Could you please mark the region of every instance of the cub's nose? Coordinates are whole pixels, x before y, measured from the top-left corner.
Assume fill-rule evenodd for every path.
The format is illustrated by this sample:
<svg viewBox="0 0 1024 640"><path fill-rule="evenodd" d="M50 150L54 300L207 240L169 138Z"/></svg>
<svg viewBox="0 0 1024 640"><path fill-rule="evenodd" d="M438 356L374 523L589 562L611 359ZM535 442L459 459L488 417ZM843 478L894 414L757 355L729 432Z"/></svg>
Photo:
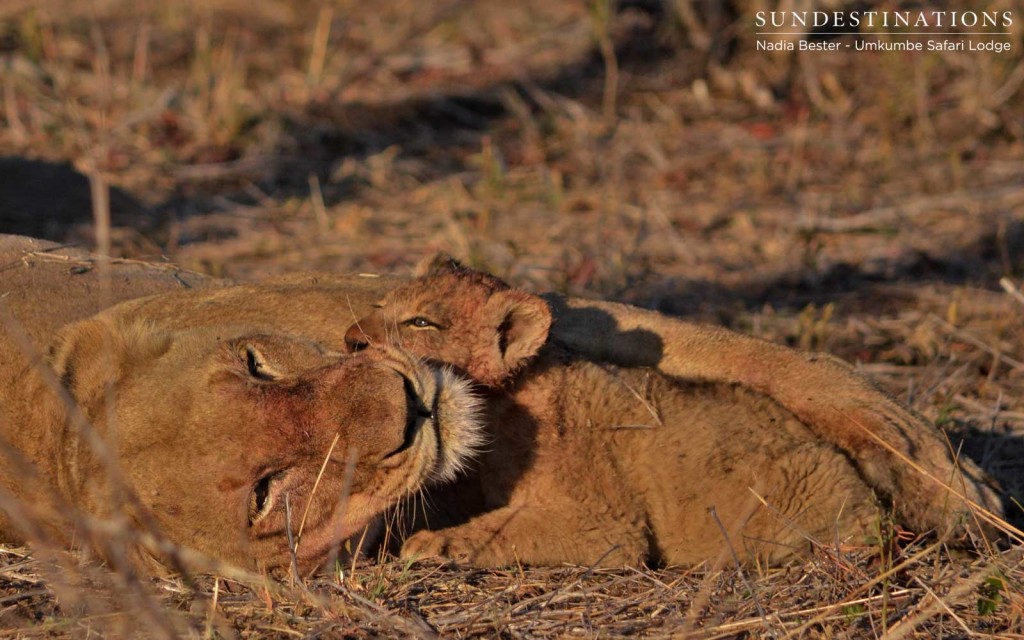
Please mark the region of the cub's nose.
<svg viewBox="0 0 1024 640"><path fill-rule="evenodd" d="M353 353L359 352L369 346L370 342L370 338L365 333L358 323L351 326L347 331L345 335L345 341L348 352Z"/></svg>

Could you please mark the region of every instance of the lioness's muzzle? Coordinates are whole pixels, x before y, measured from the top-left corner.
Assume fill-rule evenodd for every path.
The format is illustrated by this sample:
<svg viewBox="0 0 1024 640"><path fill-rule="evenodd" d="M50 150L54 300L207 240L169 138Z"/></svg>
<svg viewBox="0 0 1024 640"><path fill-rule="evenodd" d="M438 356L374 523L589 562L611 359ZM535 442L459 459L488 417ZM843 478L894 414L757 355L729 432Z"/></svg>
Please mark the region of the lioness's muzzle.
<svg viewBox="0 0 1024 640"><path fill-rule="evenodd" d="M401 453L409 448L413 443L417 434L427 420L434 420L436 416L436 411L426 407L422 399L416 391L414 383L407 377L403 375L403 388L405 392L407 404L407 417L403 442L398 448L383 457L386 459Z"/></svg>

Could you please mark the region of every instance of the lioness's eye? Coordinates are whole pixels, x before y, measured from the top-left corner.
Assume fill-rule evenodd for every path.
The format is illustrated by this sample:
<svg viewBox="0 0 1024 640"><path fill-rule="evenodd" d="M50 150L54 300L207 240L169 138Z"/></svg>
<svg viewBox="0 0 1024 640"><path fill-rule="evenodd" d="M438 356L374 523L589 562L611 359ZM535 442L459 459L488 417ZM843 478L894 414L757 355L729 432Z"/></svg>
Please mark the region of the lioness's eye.
<svg viewBox="0 0 1024 640"><path fill-rule="evenodd" d="M252 377L263 380L274 380L275 376L269 371L260 353L254 348L249 345L246 349L246 364L248 372Z"/></svg>
<svg viewBox="0 0 1024 640"><path fill-rule="evenodd" d="M438 325L422 317L414 317L404 322L404 324L418 328L438 327Z"/></svg>
<svg viewBox="0 0 1024 640"><path fill-rule="evenodd" d="M254 524L265 516L270 511L271 503L270 494L271 484L277 474L268 474L259 480L255 485L249 497L248 514L248 518L250 526Z"/></svg>

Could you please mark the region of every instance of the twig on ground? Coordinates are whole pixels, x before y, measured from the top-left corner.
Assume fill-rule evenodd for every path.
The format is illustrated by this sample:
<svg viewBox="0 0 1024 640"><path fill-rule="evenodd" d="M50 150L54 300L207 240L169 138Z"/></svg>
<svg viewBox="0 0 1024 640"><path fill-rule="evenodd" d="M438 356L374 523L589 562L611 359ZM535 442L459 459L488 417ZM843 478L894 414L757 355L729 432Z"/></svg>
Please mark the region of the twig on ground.
<svg viewBox="0 0 1024 640"><path fill-rule="evenodd" d="M953 336L958 339L968 343L986 352L1018 370L1024 371L1024 363L1005 354L1001 349L992 346L980 339L967 332L956 327L934 314L929 314L929 319Z"/></svg>
<svg viewBox="0 0 1024 640"><path fill-rule="evenodd" d="M748 589L760 616L763 622L765 631L773 638L777 637L775 632L769 622L765 611L761 604L757 591L754 586L747 578L742 568L742 564L729 537L726 529L717 514L715 507L711 506L708 511L718 527L725 541L735 563L737 573Z"/></svg>
<svg viewBox="0 0 1024 640"><path fill-rule="evenodd" d="M898 621L891 627L886 630L885 637L890 640L899 640L912 633L927 620L943 611L952 612L942 599L935 595L933 591L919 581L916 581L932 596L931 603L926 606L921 606ZM992 574L992 567L987 566L975 572L950 590L946 597L948 600L955 601L976 590L982 583L987 575ZM954 615L958 623L963 624L961 620ZM968 636L973 634L968 628Z"/></svg>
<svg viewBox="0 0 1024 640"><path fill-rule="evenodd" d="M1004 277L999 280L999 282L1002 288L1015 300L1023 305L1024 305L1024 294L1013 283L1008 277Z"/></svg>

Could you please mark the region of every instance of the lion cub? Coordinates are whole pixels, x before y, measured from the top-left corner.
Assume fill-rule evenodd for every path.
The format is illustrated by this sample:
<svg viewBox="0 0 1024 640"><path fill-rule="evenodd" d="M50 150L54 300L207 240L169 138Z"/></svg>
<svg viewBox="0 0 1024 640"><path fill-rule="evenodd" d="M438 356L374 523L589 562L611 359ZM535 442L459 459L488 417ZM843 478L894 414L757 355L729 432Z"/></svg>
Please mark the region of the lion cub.
<svg viewBox="0 0 1024 640"><path fill-rule="evenodd" d="M498 566L520 561L528 563L622 564L643 561L696 564L734 549L744 560L756 557L775 562L815 544L834 545L837 538L861 541L875 529L878 515L873 493L841 451L815 437L799 420L766 397L736 386L678 382L649 369L622 369L594 364L547 340L552 315L543 300L448 259L435 260L424 276L391 292L377 311L354 325L346 338L356 348L367 340L393 342L414 353L452 364L489 388L486 417L491 443L466 483L483 496L483 511L462 524L437 531L419 531L405 542L403 556L444 555L480 566Z"/></svg>

